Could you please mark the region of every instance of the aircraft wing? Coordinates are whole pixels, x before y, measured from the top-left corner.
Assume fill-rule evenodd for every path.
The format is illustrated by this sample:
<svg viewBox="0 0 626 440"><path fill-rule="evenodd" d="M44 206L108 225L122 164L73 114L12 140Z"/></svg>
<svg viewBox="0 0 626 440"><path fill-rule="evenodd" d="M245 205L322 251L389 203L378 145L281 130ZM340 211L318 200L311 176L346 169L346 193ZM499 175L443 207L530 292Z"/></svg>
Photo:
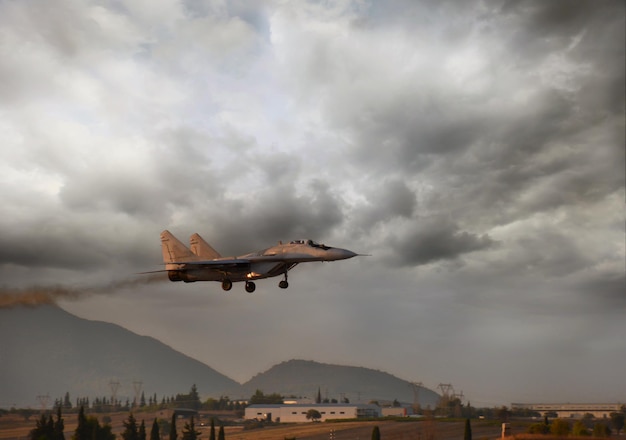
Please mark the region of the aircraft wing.
<svg viewBox="0 0 626 440"><path fill-rule="evenodd" d="M247 259L238 259L221 259L217 260L197 261L182 262L178 263L175 262L170 264L179 264L184 265L184 269L201 269L216 270L237 268L246 267L250 265L251 261Z"/></svg>

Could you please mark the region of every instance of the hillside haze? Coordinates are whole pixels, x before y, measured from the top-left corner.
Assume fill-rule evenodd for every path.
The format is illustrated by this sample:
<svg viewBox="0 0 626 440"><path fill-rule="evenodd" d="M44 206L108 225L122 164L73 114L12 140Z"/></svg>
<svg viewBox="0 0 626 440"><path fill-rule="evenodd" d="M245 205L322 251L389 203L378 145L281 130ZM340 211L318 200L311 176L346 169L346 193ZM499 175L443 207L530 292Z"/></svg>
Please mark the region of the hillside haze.
<svg viewBox="0 0 626 440"><path fill-rule="evenodd" d="M414 399L413 388L410 383L386 373L366 368L323 364L311 361L295 360L284 362L256 376L242 385L202 363L179 352L151 337L140 336L114 324L82 319L52 305L36 307L20 306L0 309L0 408L16 407L37 407L39 403L37 396L50 395L49 407L68 391L74 405L77 397L99 398L112 396L110 382L119 382L118 399L123 402L134 399L134 384L141 382L146 399L156 394L158 399L189 391L195 383L202 398L228 396L234 399L247 399L258 389L266 393L278 393L287 397L293 396L314 399L319 388L323 398L336 399L347 398L353 403L375 400L396 400L409 403ZM439 398L436 393L420 386L418 396L421 407L435 406Z"/></svg>
<svg viewBox="0 0 626 440"><path fill-rule="evenodd" d="M339 401L345 397L352 403L370 402L370 400L387 401L397 400L401 402L412 403L414 399L414 388L411 383L384 372L367 368L326 364L311 361L299 360L291 360L275 366L265 372L254 377L249 381L242 385L243 394L250 396L258 389L268 393L276 392L286 397L290 396L315 400L319 389L322 398L335 399ZM434 408L441 397L433 391L424 387L417 387L417 396L420 404L423 408L430 407Z"/></svg>
<svg viewBox="0 0 626 440"><path fill-rule="evenodd" d="M77 397L111 397L111 381L120 383L117 396L123 403L127 398L132 402L134 395L134 383L141 382L147 398L156 393L159 399L179 393L187 393L195 383L202 395L219 395L225 390L236 388L240 384L198 361L182 354L153 338L137 335L117 325L78 318L55 306L41 306L36 308L17 307L0 310L0 407L16 406L34 406L38 404L37 396L49 394L51 399L49 405L69 391L73 405Z"/></svg>

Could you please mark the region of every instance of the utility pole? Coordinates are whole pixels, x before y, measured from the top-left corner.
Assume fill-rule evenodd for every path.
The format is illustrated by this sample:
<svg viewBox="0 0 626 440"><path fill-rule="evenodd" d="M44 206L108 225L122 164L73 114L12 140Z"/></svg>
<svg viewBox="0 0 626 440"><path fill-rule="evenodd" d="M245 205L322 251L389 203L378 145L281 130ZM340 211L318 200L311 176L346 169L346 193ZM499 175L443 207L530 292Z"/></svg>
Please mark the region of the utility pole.
<svg viewBox="0 0 626 440"><path fill-rule="evenodd" d="M420 380L420 382L411 382L411 386L413 393L413 413L415 414L419 414L421 407L419 400L419 395L420 387L423 387L423 384Z"/></svg>
<svg viewBox="0 0 626 440"><path fill-rule="evenodd" d="M45 395L38 395L37 398L41 406L43 412L44 410L44 413L47 409L48 403L50 399L50 397L48 393Z"/></svg>
<svg viewBox="0 0 626 440"><path fill-rule="evenodd" d="M135 393L135 397L134 401L133 406L138 406L143 383L140 381L134 381L133 384L133 388Z"/></svg>
<svg viewBox="0 0 626 440"><path fill-rule="evenodd" d="M109 384L111 389L111 402L110 402L112 409L116 407L117 403L117 392L119 388L120 384L119 381L115 381L111 380Z"/></svg>

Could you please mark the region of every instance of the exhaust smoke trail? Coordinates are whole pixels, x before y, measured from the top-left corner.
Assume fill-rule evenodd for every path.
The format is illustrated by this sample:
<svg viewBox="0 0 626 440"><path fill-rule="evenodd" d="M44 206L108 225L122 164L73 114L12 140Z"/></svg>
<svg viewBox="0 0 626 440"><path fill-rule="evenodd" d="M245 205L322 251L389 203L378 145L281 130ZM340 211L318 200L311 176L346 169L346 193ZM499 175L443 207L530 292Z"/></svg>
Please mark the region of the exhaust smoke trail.
<svg viewBox="0 0 626 440"><path fill-rule="evenodd" d="M167 277L162 274L157 274L139 278L119 280L107 284L81 287L69 287L60 285L52 286L31 286L24 288L0 288L0 309L10 308L18 306L36 307L42 305L56 305L58 300L79 300L85 297L97 294L112 294L119 290L167 281Z"/></svg>

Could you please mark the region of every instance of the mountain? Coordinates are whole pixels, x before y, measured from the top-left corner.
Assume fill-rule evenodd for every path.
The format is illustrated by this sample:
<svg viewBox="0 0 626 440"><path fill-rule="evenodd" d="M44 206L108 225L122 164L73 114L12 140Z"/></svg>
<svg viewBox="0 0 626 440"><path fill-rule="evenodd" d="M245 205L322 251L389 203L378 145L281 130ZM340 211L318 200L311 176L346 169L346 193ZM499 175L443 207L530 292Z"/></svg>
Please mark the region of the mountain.
<svg viewBox="0 0 626 440"><path fill-rule="evenodd" d="M385 401L397 400L401 402L413 403L414 399L414 388L411 383L384 372L366 368L325 364L302 360L291 360L272 367L267 371L254 377L249 381L242 385L242 395L252 396L257 389L267 393L277 393L287 397L290 396L315 399L319 390L323 398L342 400L343 396L353 403L372 400ZM433 391L424 387L418 387L418 400L423 408L430 405L433 409L441 397Z"/></svg>
<svg viewBox="0 0 626 440"><path fill-rule="evenodd" d="M226 396L247 399L259 389L268 394L273 393L315 399L319 388L323 397L340 400L344 396L354 403L373 400L413 402L414 397L412 384L386 373L366 368L323 364L311 361L291 360L275 366L242 385L198 361L178 352L153 338L137 335L117 325L79 318L53 305L35 307L20 306L0 309L0 408L16 407L37 407L39 396L50 396L49 406L68 391L72 400L81 397L111 397L111 383L119 383L117 398L123 402L134 399L136 385L140 383L147 399L155 394L159 398L188 392L195 383L202 398ZM418 394L421 405L434 407L440 397L431 390L420 386Z"/></svg>
<svg viewBox="0 0 626 440"><path fill-rule="evenodd" d="M0 309L0 407L19 406L37 406L39 396L50 395L50 406L56 398L62 398L68 391L71 397L111 397L111 382L118 382L117 398L124 402L127 398L132 401L135 395L135 388L141 381L141 388L146 394L146 399L156 393L159 398L188 392L194 383L202 395L220 395L226 390L239 387L238 383L196 360L182 354L153 338L137 335L117 325L78 318L55 306L49 305L35 308L19 307Z"/></svg>

